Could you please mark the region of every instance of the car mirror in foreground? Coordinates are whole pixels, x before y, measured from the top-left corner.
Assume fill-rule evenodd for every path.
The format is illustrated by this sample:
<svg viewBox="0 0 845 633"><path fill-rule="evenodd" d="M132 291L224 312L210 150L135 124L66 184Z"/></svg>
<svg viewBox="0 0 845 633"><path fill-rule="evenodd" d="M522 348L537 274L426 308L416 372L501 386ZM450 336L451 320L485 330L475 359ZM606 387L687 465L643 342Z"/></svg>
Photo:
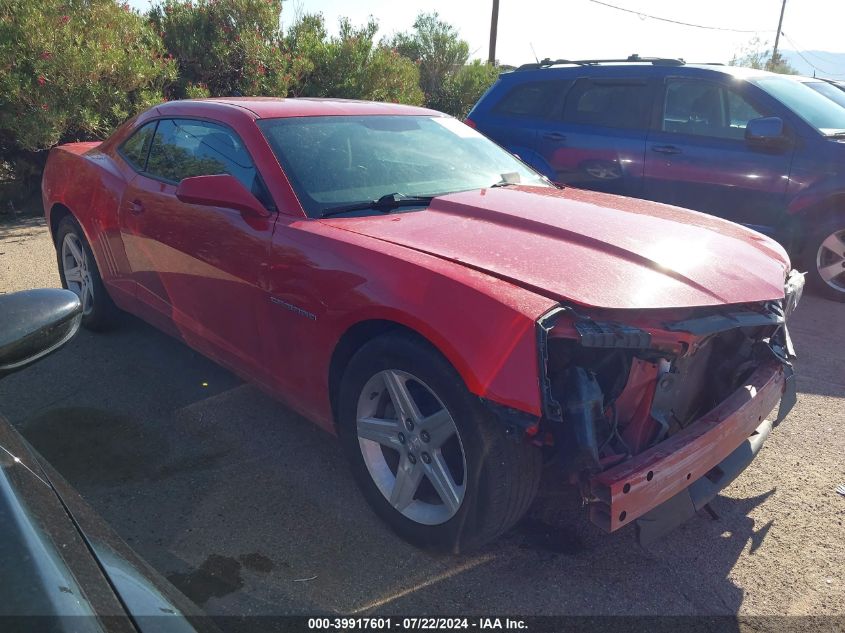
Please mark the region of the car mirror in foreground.
<svg viewBox="0 0 845 633"><path fill-rule="evenodd" d="M190 204L228 208L239 211L246 216L266 218L271 214L254 195L244 187L242 183L233 176L228 174L218 174L185 178L180 183L176 191L176 197L182 202Z"/></svg>
<svg viewBox="0 0 845 633"><path fill-rule="evenodd" d="M745 131L745 138L748 143L756 145L771 147L776 147L784 145L787 140L785 135L783 119L777 117L762 117L748 121Z"/></svg>
<svg viewBox="0 0 845 633"><path fill-rule="evenodd" d="M60 348L75 335L81 322L82 310L79 298L71 291L59 289L40 289L0 295L0 378L27 366Z"/></svg>

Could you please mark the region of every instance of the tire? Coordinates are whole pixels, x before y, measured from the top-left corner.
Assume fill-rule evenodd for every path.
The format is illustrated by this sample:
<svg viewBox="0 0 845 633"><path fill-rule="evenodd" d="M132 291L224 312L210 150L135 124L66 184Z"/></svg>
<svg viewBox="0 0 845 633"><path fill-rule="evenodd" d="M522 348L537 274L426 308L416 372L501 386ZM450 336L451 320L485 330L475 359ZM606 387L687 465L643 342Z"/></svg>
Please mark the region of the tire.
<svg viewBox="0 0 845 633"><path fill-rule="evenodd" d="M371 507L398 535L416 546L457 553L477 548L504 533L526 513L537 491L542 467L542 451L526 442L507 436L504 427L466 387L453 366L429 344L408 332L385 334L365 344L351 359L341 383L338 400L338 432L356 480ZM408 397L412 400L413 428L397 419L394 400ZM401 467L403 486L395 487ZM445 467L452 480L442 477ZM442 495L442 490L454 491L454 495ZM388 497L394 495L395 505Z"/></svg>
<svg viewBox="0 0 845 633"><path fill-rule="evenodd" d="M804 253L802 258L807 268L809 285L819 294L834 301L845 302L845 215L839 215L828 219L812 229L808 236Z"/></svg>
<svg viewBox="0 0 845 633"><path fill-rule="evenodd" d="M82 325L91 330L100 331L108 329L114 325L118 311L104 285L91 249L78 222L71 216L67 216L60 221L56 235L56 247L58 268L63 288L70 290L79 296L83 306Z"/></svg>

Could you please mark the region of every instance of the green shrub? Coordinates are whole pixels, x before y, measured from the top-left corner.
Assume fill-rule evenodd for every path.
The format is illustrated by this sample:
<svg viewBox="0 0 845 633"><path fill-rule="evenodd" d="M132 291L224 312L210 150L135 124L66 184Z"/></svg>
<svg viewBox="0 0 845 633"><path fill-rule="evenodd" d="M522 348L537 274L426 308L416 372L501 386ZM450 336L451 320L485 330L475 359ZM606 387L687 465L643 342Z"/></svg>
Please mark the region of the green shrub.
<svg viewBox="0 0 845 633"><path fill-rule="evenodd" d="M461 119L465 118L469 111L482 95L499 76L500 68L475 59L472 63L461 67L458 71L447 75L439 93L432 98L427 105L432 108L445 112Z"/></svg>
<svg viewBox="0 0 845 633"><path fill-rule="evenodd" d="M415 64L384 45L375 45L374 38L379 26L373 18L364 27L354 27L347 18L341 18L338 37L328 37L322 14L306 14L290 27L284 43L290 57L294 80L291 89L292 96L328 97L389 101L410 104L422 104L423 95L419 87L419 75Z"/></svg>
<svg viewBox="0 0 845 633"><path fill-rule="evenodd" d="M748 67L759 70L764 70L784 74L800 74L798 70L794 67L779 53L773 53L772 49L768 48L769 42L761 40L760 36L756 36L731 57L733 58L728 63L732 66Z"/></svg>
<svg viewBox="0 0 845 633"><path fill-rule="evenodd" d="M465 116L484 91L496 80L500 71L496 67L476 60L467 65L469 46L454 27L440 18L437 12L428 13L420 12L417 17L411 31L395 34L391 41L394 48L399 54L413 61L418 65L420 77L420 87L424 93L426 106L461 118Z"/></svg>
<svg viewBox="0 0 845 633"><path fill-rule="evenodd" d="M447 78L466 63L469 55L469 44L461 38L455 27L441 20L437 12L428 13L420 12L417 17L411 32L397 33L392 40L392 45L399 54L415 62L419 66L420 86L425 95L426 103L431 105L438 96Z"/></svg>
<svg viewBox="0 0 845 633"><path fill-rule="evenodd" d="M10 165L16 177L31 186L39 174L46 152L37 152L59 142L103 138L124 119L162 100L163 89L175 79L176 67L164 54L161 40L144 18L111 0L0 0L0 149L3 161Z"/></svg>
<svg viewBox="0 0 845 633"><path fill-rule="evenodd" d="M0 181L11 176L27 188L35 187L49 147L63 141L103 139L122 121L164 99L240 95L339 97L427 105L462 118L497 75L497 69L477 61L467 65L468 46L453 26L440 20L437 13L419 13L412 31L376 43L377 22L373 19L358 27L342 17L338 36L328 36L322 14L303 14L284 34L280 28L281 0L163 0L145 17L112 0L0 0Z"/></svg>
<svg viewBox="0 0 845 633"><path fill-rule="evenodd" d="M202 96L285 96L288 90L289 62L281 50L282 35L280 28L281 0L165 0L150 11L149 20L164 42L168 52L176 60L179 70L179 78L170 95L174 98Z"/></svg>
<svg viewBox="0 0 845 633"><path fill-rule="evenodd" d="M419 86L419 73L415 64L410 60L399 55L397 51L383 46L378 46L373 51L368 61L362 80L362 89L361 98L377 101L401 103L413 105L421 105L424 101L424 95Z"/></svg>

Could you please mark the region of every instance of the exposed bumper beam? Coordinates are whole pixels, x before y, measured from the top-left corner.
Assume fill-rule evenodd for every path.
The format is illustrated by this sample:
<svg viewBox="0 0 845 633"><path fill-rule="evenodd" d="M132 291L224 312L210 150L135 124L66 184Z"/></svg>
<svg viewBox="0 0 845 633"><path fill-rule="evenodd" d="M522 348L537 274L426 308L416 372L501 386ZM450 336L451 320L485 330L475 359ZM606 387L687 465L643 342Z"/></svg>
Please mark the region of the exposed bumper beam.
<svg viewBox="0 0 845 633"><path fill-rule="evenodd" d="M753 373L745 386L737 390L718 406L690 425L654 447L615 467L597 474L590 481L590 489L596 501L591 507L591 520L605 530L611 532L624 526L690 487L694 483L712 471L747 441L777 404L785 385L784 366L775 360L764 364Z"/></svg>

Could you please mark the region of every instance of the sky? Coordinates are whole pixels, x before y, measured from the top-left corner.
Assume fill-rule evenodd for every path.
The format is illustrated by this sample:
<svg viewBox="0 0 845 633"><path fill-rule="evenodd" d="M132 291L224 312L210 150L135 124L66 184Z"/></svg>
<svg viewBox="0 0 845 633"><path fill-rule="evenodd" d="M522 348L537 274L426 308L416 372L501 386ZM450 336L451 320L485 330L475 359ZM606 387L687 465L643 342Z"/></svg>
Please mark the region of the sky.
<svg viewBox="0 0 845 633"><path fill-rule="evenodd" d="M517 65L545 57L580 59L626 57L634 52L643 56L680 57L691 62L726 62L756 37L773 44L782 0L709 0L702 2L675 0L606 0L611 4L639 13L629 13L605 6L594 0L500 0L497 58L501 63ZM298 12L322 12L332 32L336 32L337 18L347 15L355 25L365 23L371 14L379 20L381 36L410 29L418 11L437 11L443 19L453 24L470 44L471 58L487 58L492 0L427 0L423 2L396 0L285 0L281 20L286 27ZM845 53L841 24L845 24L845 2L828 0L787 0L780 47L804 52L806 68L815 67L821 75L845 79L845 56L832 56L824 53ZM697 28L647 18L643 13L662 18L749 33ZM131 0L130 4L144 11L151 0Z"/></svg>

